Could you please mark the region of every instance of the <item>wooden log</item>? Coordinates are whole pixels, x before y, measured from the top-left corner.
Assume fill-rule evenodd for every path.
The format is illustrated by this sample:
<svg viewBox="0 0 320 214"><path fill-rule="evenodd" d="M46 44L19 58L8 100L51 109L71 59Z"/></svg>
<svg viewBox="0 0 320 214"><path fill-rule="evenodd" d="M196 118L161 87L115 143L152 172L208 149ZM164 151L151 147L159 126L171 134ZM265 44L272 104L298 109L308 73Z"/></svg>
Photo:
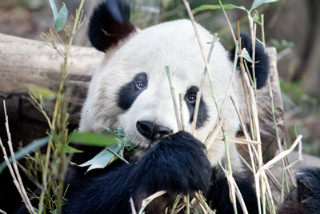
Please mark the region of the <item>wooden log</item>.
<svg viewBox="0 0 320 214"><path fill-rule="evenodd" d="M18 116L33 120L40 121L44 119L30 103L27 99L27 90L26 86L30 84L48 88L55 89L59 81L59 76L63 59L64 46L58 43L55 50L49 43L36 41L0 34L0 99L5 99L8 107L10 120L19 120ZM72 94L70 102L70 124L77 124L79 117L79 112L86 94L88 84L94 71L102 62L104 55L103 53L95 50L94 48L72 46L70 56L70 70L67 85L72 88ZM1 118L3 118L2 101L0 109Z"/></svg>

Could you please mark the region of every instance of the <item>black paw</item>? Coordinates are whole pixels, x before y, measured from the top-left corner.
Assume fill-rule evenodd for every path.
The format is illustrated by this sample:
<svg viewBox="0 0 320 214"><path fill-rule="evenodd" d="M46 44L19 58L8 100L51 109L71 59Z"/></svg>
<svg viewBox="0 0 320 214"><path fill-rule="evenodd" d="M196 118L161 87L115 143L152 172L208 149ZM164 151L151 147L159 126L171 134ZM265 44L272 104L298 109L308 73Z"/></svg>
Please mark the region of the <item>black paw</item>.
<svg viewBox="0 0 320 214"><path fill-rule="evenodd" d="M303 169L299 173L298 172L296 177L298 186L297 189L297 193L298 201L300 201L302 210L303 210L303 213L320 213L319 209L320 207L320 169Z"/></svg>
<svg viewBox="0 0 320 214"><path fill-rule="evenodd" d="M210 164L205 153L205 146L198 140L188 133L181 131L177 133L165 138L159 143L149 150L141 160L137 162L136 172L136 182L138 191L145 191L152 193L161 190L165 190L171 193L180 193L187 194L199 190L206 192L210 183L211 171Z"/></svg>

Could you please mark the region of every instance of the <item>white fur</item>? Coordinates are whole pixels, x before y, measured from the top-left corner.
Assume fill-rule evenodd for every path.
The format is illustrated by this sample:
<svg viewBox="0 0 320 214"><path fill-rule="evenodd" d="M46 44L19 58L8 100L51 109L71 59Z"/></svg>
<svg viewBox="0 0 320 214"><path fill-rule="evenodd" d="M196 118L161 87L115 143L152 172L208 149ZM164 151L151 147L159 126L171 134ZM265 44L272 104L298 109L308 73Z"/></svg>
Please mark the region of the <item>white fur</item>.
<svg viewBox="0 0 320 214"><path fill-rule="evenodd" d="M113 129L119 127L123 128L128 139L142 147L147 147L151 144L136 131L136 122L140 120L149 120L161 125L171 128L174 132L178 132L165 66L169 66L177 99L180 93L185 93L189 87L194 85L199 86L204 70L204 63L191 22L187 20L179 20L161 24L139 31L133 35L123 44L112 51L112 55L108 54L108 59L104 66L96 72L92 79L87 98L83 108L79 131L91 131L103 133L106 127ZM227 51L216 41L209 64L218 105L221 106L232 74L232 64L229 59ZM128 110L124 111L117 106L118 93L121 87L131 81L136 73L146 72L148 76L148 88L140 94ZM202 128L196 130L195 137L203 141L215 125L217 117L217 110L210 93L209 82L206 78L202 96L208 108L209 117ZM226 120L225 129L227 136L235 136L240 124L238 117L231 102L228 98L223 114ZM225 154L223 142L215 142L208 150L208 157L212 165L216 165L217 160L221 159ZM212 35L201 26L197 25L206 55L208 54ZM238 169L240 162L234 144L230 143L233 163ZM189 112L184 101L183 108L185 125L190 129L189 118ZM234 98L243 101L238 88L233 88L230 93ZM238 74L235 79L239 79Z"/></svg>

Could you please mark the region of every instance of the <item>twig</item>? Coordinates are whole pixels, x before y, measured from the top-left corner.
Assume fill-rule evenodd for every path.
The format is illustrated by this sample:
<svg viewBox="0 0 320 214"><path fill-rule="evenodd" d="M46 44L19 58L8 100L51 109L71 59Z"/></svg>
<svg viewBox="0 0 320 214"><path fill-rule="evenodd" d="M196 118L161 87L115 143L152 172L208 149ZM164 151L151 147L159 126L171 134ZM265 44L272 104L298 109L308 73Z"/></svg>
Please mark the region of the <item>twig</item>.
<svg viewBox="0 0 320 214"><path fill-rule="evenodd" d="M226 11L225 11L223 6L220 0L219 1L219 3L222 10L227 21L228 25L229 28L233 39L235 44L236 44L236 38L231 24L226 13Z"/></svg>
<svg viewBox="0 0 320 214"><path fill-rule="evenodd" d="M239 138L230 137L226 137L226 141L233 143L239 144L243 144L247 145L250 144L257 145L261 144L261 142L250 140ZM217 141L222 141L225 139L221 138L216 138Z"/></svg>
<svg viewBox="0 0 320 214"><path fill-rule="evenodd" d="M148 205L150 203L156 198L157 198L165 194L166 193L168 192L163 190L161 191L159 191L155 193L144 199L143 198L141 209L139 210L139 214L143 214L145 209Z"/></svg>
<svg viewBox="0 0 320 214"><path fill-rule="evenodd" d="M176 214L174 212L177 207L178 204L181 198L181 195L180 194L178 195L177 196L172 207L170 214Z"/></svg>
<svg viewBox="0 0 320 214"><path fill-rule="evenodd" d="M221 130L222 125L223 125L225 121L222 117L222 119L218 119L217 122L216 122L214 127L209 134L205 142L206 146L208 149L211 148L211 147L213 143L216 139Z"/></svg>
<svg viewBox="0 0 320 214"><path fill-rule="evenodd" d="M203 74L200 84L199 91L197 92L196 99L195 109L193 117L193 121L191 127L191 134L193 134L196 128L196 126L198 115L200 103L202 93L204 84L204 82L206 75L206 69L205 67ZM207 58L208 63L210 62L211 56L214 47L215 41L216 43L219 39L217 38L217 34L214 34L213 42L212 40L211 44Z"/></svg>
<svg viewBox="0 0 320 214"><path fill-rule="evenodd" d="M130 197L130 202L131 210L132 214L137 214L134 204L132 197Z"/></svg>
<svg viewBox="0 0 320 214"><path fill-rule="evenodd" d="M33 209L32 205L28 197L21 178L17 165L13 148L12 144L11 135L9 128L8 116L7 113L5 101L3 101L4 110L5 116L5 123L8 139L7 143L8 143L10 154L13 160L12 165L11 165L9 161L8 156L1 140L0 138L0 145L1 145L4 156L4 158L8 167L14 183L22 199L26 206L27 210L31 213L35 213Z"/></svg>
<svg viewBox="0 0 320 214"><path fill-rule="evenodd" d="M180 92L179 97L179 108L180 116L181 126L181 130L185 131L183 130L185 130L185 125L183 113L183 100L182 96L183 96Z"/></svg>
<svg viewBox="0 0 320 214"><path fill-rule="evenodd" d="M212 96L214 100L216 100L215 93L213 86L213 83L211 73L210 73L208 61L205 56L204 50L202 44L202 42L199 35L194 18L190 8L190 6L187 0L183 0L185 6L191 22L197 39L203 60L205 64L205 67L206 71L210 84L210 91Z"/></svg>
<svg viewBox="0 0 320 214"><path fill-rule="evenodd" d="M278 161L292 152L294 149L300 142L302 138L302 135L299 135L292 145L291 144L290 148L280 153L275 157L271 160L269 161L263 166L258 170L257 174L259 175L264 171L269 168Z"/></svg>
<svg viewBox="0 0 320 214"><path fill-rule="evenodd" d="M168 66L165 66L168 78L171 94L175 115L176 120L177 124L179 130L182 130L181 122L180 121L178 106L176 98L175 88L173 87L171 75L170 71Z"/></svg>

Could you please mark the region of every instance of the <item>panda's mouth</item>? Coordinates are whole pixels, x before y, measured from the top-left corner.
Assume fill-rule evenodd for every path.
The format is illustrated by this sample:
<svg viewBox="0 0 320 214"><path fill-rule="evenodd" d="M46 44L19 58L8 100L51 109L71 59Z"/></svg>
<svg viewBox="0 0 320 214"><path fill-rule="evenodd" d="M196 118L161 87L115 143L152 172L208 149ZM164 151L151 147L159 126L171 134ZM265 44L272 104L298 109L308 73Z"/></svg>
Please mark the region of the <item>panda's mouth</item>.
<svg viewBox="0 0 320 214"><path fill-rule="evenodd" d="M155 141L151 142L151 141L147 143L146 142L142 143L141 143L137 145L131 149L129 150L125 150L124 156L126 160L128 160L130 162L134 162L138 160L145 155L150 148L154 146L161 141Z"/></svg>

